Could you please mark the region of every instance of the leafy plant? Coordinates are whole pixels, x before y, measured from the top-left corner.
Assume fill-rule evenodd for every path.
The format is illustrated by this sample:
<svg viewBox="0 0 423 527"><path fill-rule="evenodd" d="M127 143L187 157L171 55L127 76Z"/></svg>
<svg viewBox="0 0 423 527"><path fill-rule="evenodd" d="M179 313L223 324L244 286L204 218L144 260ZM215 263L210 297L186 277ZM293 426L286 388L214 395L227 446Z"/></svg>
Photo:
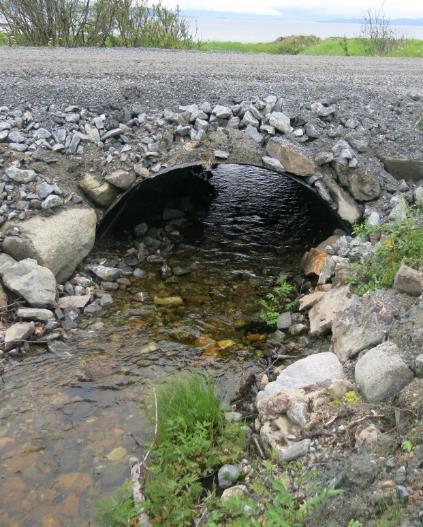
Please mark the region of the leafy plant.
<svg viewBox="0 0 423 527"><path fill-rule="evenodd" d="M297 467L287 466L287 472L282 473L269 462L265 462L257 468L255 478L250 487L249 495L234 496L224 502L220 500L209 501L209 510L213 507L213 511L209 513L207 527L243 527L247 525L254 527L303 527L310 515L331 497L340 493L340 491L325 489L316 490L306 499L303 495L305 481L311 478L310 473L304 478L297 469ZM291 482L288 473L292 470L293 475Z"/></svg>
<svg viewBox="0 0 423 527"><path fill-rule="evenodd" d="M414 445L412 441L408 439L407 439L403 441L401 445L402 450L408 453L412 452L413 448L414 450Z"/></svg>
<svg viewBox="0 0 423 527"><path fill-rule="evenodd" d="M350 405L354 405L358 403L360 399L360 398L357 392L353 390L345 393L343 399L346 404Z"/></svg>
<svg viewBox="0 0 423 527"><path fill-rule="evenodd" d="M349 522L348 527L363 527L363 525L360 521L356 520L355 521L354 519Z"/></svg>
<svg viewBox="0 0 423 527"><path fill-rule="evenodd" d="M423 264L423 222L421 209L417 208L408 210L406 219L375 227L371 227L366 224L362 224L354 229L354 234L358 236L371 234L377 232L381 234L381 239L376 245L372 254L361 263L355 266L356 274L351 280L359 295L380 288L387 288L392 286L397 272L401 265L405 264L417 269L421 268Z"/></svg>
<svg viewBox="0 0 423 527"><path fill-rule="evenodd" d="M206 481L211 484L216 470L223 464L236 462L245 448L245 436L242 423L226 423L223 410L215 394L213 383L196 375L181 375L171 379L158 390L158 428L157 439L151 453L145 485L145 509L155 526L177 527L191 526L196 513L196 507L204 494Z"/></svg>
<svg viewBox="0 0 423 527"><path fill-rule="evenodd" d="M133 501L130 487L128 483L124 483L118 491L115 497L97 502L96 507L97 508L96 521L99 525L106 527L127 527L130 521L137 516L137 511Z"/></svg>
<svg viewBox="0 0 423 527"><path fill-rule="evenodd" d="M287 281L285 277L280 277L277 281L276 285L265 296L260 302L260 304L263 308L260 313L260 317L268 324L271 326L275 326L278 318L281 312L291 310L294 304L293 299L293 294L295 290L294 286Z"/></svg>

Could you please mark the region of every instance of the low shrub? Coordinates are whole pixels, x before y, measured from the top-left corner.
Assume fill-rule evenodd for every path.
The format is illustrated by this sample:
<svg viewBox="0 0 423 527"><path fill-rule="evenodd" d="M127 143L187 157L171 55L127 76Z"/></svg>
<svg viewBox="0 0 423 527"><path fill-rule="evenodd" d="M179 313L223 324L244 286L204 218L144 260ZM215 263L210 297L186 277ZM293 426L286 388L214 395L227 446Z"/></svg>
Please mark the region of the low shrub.
<svg viewBox="0 0 423 527"><path fill-rule="evenodd" d="M277 281L276 285L271 289L260 302L262 309L260 313L260 318L270 326L275 326L280 313L291 310L294 303L293 301L295 290L294 286L287 281L285 277L280 277Z"/></svg>
<svg viewBox="0 0 423 527"><path fill-rule="evenodd" d="M423 265L423 218L421 208L410 209L406 219L375 227L370 227L366 223L355 228L354 233L359 236L380 233L381 239L376 245L371 255L361 263L355 265L355 275L351 281L359 295L380 288L388 288L392 286L397 272L402 264L407 265L416 269L421 269Z"/></svg>

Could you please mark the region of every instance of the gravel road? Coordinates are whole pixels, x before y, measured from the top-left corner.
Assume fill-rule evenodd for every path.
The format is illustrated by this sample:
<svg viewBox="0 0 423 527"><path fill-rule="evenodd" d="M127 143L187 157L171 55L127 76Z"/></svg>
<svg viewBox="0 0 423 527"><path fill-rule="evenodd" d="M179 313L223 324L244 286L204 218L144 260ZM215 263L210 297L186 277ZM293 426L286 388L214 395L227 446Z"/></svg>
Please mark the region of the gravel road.
<svg viewBox="0 0 423 527"><path fill-rule="evenodd" d="M207 100L211 102L231 102L256 96L265 96L273 92L286 98L285 110L294 115L300 112L302 105L318 100L334 100L343 112L355 113L377 113L382 123L399 136L394 141L411 145L421 144L421 135L415 129L415 124L422 107L422 100L407 105L407 94L411 89L422 92L423 64L422 59L285 56L257 54L213 53L162 50L126 49L46 49L1 47L0 52L0 104L16 105L24 102L38 108L54 103L60 105L76 104L98 109L139 101L147 111Z"/></svg>

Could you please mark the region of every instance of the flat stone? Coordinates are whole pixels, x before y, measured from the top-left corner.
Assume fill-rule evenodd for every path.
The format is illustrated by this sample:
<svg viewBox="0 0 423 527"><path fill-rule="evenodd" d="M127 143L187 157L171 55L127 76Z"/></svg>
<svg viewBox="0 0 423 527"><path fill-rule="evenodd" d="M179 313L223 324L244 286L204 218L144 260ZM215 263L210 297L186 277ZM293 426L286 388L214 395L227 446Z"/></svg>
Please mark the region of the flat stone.
<svg viewBox="0 0 423 527"><path fill-rule="evenodd" d="M355 369L355 380L364 398L369 402L379 402L394 396L402 390L413 378L413 373L402 359L398 348L394 343L387 341L370 350L358 359Z"/></svg>
<svg viewBox="0 0 423 527"><path fill-rule="evenodd" d="M277 323L277 328L280 330L284 330L289 328L292 324L292 317L291 312L284 312L278 316Z"/></svg>
<svg viewBox="0 0 423 527"><path fill-rule="evenodd" d="M17 311L17 317L26 320L46 322L50 319L54 318L54 314L51 310L38 308L19 308Z"/></svg>
<svg viewBox="0 0 423 527"><path fill-rule="evenodd" d="M283 370L279 375L276 380L267 384L264 390L258 394L258 399L278 394L282 392L292 391L316 385L324 386L328 385L335 379L339 379L344 378L344 371L342 365L336 355L330 352L324 352L311 355L295 362Z"/></svg>
<svg viewBox="0 0 423 527"><path fill-rule="evenodd" d="M265 156L261 158L264 166L269 169L278 172L284 172L285 170L283 166L279 160L271 157Z"/></svg>
<svg viewBox="0 0 423 527"><path fill-rule="evenodd" d="M183 302L184 303L182 298L178 296L170 297L160 297L154 296L154 304L161 306L175 307L178 306L183 305Z"/></svg>
<svg viewBox="0 0 423 527"><path fill-rule="evenodd" d="M24 322L22 323L16 323L11 326L6 330L5 337L5 350L7 351L11 349L16 345L20 344L20 342L25 340L29 338L33 333L35 329L35 326L33 322Z"/></svg>
<svg viewBox="0 0 423 527"><path fill-rule="evenodd" d="M232 111L229 107L224 106L220 105L216 105L212 110L212 114L221 119L228 119L233 116Z"/></svg>
<svg viewBox="0 0 423 527"><path fill-rule="evenodd" d="M311 176L315 173L316 167L313 161L303 154L299 147L280 137L273 137L268 142L266 150L268 155L279 160L287 172L303 177Z"/></svg>
<svg viewBox="0 0 423 527"><path fill-rule="evenodd" d="M23 297L31 306L38 307L50 307L55 304L56 290L56 281L54 275L48 268L38 265L36 261L28 258L17 262L14 266L7 268L3 274L3 281L6 287L15 293Z"/></svg>
<svg viewBox="0 0 423 527"><path fill-rule="evenodd" d="M96 229L96 215L93 209L76 207L67 209L47 218L39 216L34 217L19 223L20 236L6 236L3 246L3 250L18 260L29 258L35 259L39 264L48 268L54 273L58 282L62 282L72 275L78 265L89 253L94 246ZM14 224L9 223L4 228L4 232Z"/></svg>
<svg viewBox="0 0 423 527"><path fill-rule="evenodd" d="M90 265L86 268L89 270L95 275L99 278L104 281L108 281L112 282L116 280L122 276L122 272L121 269L106 266L102 265Z"/></svg>
<svg viewBox="0 0 423 527"><path fill-rule="evenodd" d="M289 446L283 447L278 448L277 455L278 463L281 464L287 463L304 456L309 452L311 445L311 439L305 439L297 442L290 442Z"/></svg>
<svg viewBox="0 0 423 527"><path fill-rule="evenodd" d="M28 183L34 181L36 178L36 174L34 170L24 170L13 166L6 169L5 173L8 178L18 183Z"/></svg>
<svg viewBox="0 0 423 527"><path fill-rule="evenodd" d="M135 182L136 178L135 174L128 172L124 170L117 170L105 176L106 181L116 187L122 190L126 190Z"/></svg>
<svg viewBox="0 0 423 527"><path fill-rule="evenodd" d="M320 299L325 295L325 291L314 291L314 292L306 295L299 299L299 310L301 311L312 308Z"/></svg>
<svg viewBox="0 0 423 527"><path fill-rule="evenodd" d="M85 307L89 302L91 298L90 294L85 295L75 295L59 298L58 303L58 307L62 309L66 309L71 308L81 309Z"/></svg>
<svg viewBox="0 0 423 527"><path fill-rule="evenodd" d="M403 264L398 271L395 277L394 283L394 287L397 291L405 293L414 296L420 296L423 292L423 272L417 270Z"/></svg>
<svg viewBox="0 0 423 527"><path fill-rule="evenodd" d="M91 174L87 173L84 177L79 184L80 187L88 197L92 199L96 204L102 207L108 206L115 200L118 195L118 190L112 185L106 181L101 181Z"/></svg>
<svg viewBox="0 0 423 527"><path fill-rule="evenodd" d="M220 498L222 502L225 502L234 497L240 497L247 494L248 490L246 486L244 485L236 485L231 487L224 490Z"/></svg>
<svg viewBox="0 0 423 527"><path fill-rule="evenodd" d="M309 310L310 330L310 335L319 335L324 334L330 331L332 327L332 324L338 314L348 308L353 303L353 297L350 286L348 285L334 288L327 292L317 304Z"/></svg>

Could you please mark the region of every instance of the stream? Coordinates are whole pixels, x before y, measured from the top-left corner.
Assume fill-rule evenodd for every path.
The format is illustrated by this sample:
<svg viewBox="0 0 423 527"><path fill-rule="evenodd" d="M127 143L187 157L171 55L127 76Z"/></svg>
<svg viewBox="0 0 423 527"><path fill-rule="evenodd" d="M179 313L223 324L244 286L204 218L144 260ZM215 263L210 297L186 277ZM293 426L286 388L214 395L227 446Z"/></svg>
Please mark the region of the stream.
<svg viewBox="0 0 423 527"><path fill-rule="evenodd" d="M38 345L6 371L3 384L0 379L0 527L83 527L94 524L95 503L113 493L128 476L128 456L140 456L151 435L151 423L147 415L151 402L151 385L162 381L175 372L194 370L211 373L216 379L221 398L228 403L251 371L258 371L258 362L266 347L267 334L250 328L260 309L259 302L282 272L298 277L300 258L306 249L321 242L339 226L324 204L308 190L286 176L254 167L221 164L213 172L210 182L214 189L214 199L185 233L183 241L165 261L172 268L189 268L190 273L179 276L161 277L157 263L144 264L145 275L140 278L131 277L129 287L112 293L114 303L95 317L81 317L78 329L69 332L69 339L53 353ZM119 259L133 243L124 236L112 235L94 250L93 257ZM156 307L152 300L156 296L182 296L183 304L177 307Z"/></svg>

